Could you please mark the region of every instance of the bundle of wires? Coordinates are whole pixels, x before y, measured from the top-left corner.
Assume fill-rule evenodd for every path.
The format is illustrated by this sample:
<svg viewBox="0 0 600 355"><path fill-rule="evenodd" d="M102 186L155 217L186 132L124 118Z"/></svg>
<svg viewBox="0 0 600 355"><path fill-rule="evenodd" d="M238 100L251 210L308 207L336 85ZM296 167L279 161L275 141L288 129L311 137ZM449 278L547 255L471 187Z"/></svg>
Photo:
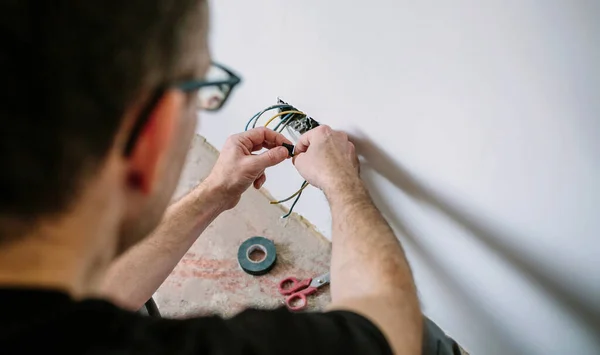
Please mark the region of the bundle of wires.
<svg viewBox="0 0 600 355"><path fill-rule="evenodd" d="M246 132L250 127L255 128L262 115L271 110L278 110L278 113L271 117L264 125L264 127L268 127L275 119L279 118L279 121L273 130L281 133L291 122L298 120L306 119L307 115L301 111L290 105L283 103L270 106L255 114L248 122L245 127ZM285 199L277 201L271 201L270 204L279 204L295 199L290 208L287 214L283 215L282 218L287 218L291 215L305 188L309 185L307 181L304 181L298 191L297 191L289 197Z"/></svg>
<svg viewBox="0 0 600 355"><path fill-rule="evenodd" d="M269 111L274 110L279 110L279 112L268 120L264 126L267 127L271 122L277 118L280 118L280 120L273 130L278 132L282 132L284 128L292 122L296 120L304 119L307 117L305 113L302 112L290 105L286 104L277 104L266 108L254 115L248 122L245 127L246 132L252 125L252 128L255 128L259 119L260 119L262 115Z"/></svg>

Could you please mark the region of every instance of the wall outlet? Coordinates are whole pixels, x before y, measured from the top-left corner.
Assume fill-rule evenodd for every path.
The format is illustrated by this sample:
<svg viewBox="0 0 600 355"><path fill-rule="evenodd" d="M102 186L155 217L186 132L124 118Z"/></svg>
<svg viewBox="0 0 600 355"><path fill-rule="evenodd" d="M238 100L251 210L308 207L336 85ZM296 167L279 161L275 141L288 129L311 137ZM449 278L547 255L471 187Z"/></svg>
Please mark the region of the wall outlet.
<svg viewBox="0 0 600 355"><path fill-rule="evenodd" d="M307 115L294 114L289 120L290 120L289 124L286 126L300 134L303 134L314 128L318 127L320 124L315 120L311 117ZM301 111L296 108L278 97L277 100L277 104L286 105L290 106L291 110ZM279 112L290 109L281 109L280 107Z"/></svg>

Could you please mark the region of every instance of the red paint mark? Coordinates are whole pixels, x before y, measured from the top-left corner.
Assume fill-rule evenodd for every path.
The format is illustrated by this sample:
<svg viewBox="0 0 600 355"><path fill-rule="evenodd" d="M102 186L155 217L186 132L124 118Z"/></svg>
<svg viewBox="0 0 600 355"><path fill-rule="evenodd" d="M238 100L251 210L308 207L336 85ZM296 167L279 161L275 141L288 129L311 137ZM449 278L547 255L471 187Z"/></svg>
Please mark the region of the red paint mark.
<svg viewBox="0 0 600 355"><path fill-rule="evenodd" d="M227 309L244 309L248 303L244 301L253 296L250 290L256 290L257 285L262 298L271 298L279 304L284 298L278 293L278 287L280 280L288 276L294 276L300 278L315 277L325 272L328 268L328 264L320 260L316 260L310 264L310 269L304 268L298 268L292 263L280 263L274 271L267 275L255 277L248 275L241 270L236 260L208 258L195 258L195 253L188 253L185 258L181 261L172 274L175 278L174 284L180 289L187 279L198 279L214 281L209 286L213 292L221 292L231 296L241 297L242 301L235 302L236 297L232 297Z"/></svg>
<svg viewBox="0 0 600 355"><path fill-rule="evenodd" d="M200 270L191 270L191 276L198 278L212 280L218 279L236 277L235 272L231 271L213 270L202 271Z"/></svg>
<svg viewBox="0 0 600 355"><path fill-rule="evenodd" d="M186 259L181 260L180 264L184 266L191 266L196 268L209 269L232 269L237 267L237 261L217 259L201 258L203 259L190 259L184 258Z"/></svg>

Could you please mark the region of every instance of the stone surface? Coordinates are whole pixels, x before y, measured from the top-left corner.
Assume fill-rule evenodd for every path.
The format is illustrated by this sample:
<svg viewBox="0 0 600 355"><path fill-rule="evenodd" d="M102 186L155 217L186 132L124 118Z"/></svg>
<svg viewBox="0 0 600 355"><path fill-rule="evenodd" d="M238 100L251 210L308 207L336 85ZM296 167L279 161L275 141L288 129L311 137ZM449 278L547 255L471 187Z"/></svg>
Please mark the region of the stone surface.
<svg viewBox="0 0 600 355"><path fill-rule="evenodd" d="M180 318L195 315L216 314L229 317L248 307L267 309L283 306L284 297L279 294L277 287L280 280L291 275L299 278L314 277L329 271L331 244L298 215L293 214L290 218L283 220L284 208L269 204L268 193L251 188L242 198L237 207L219 216L198 239L189 251L156 293L155 298L163 316ZM277 264L271 272L263 276L251 276L242 271L237 261L238 247L243 241L253 236L263 236L274 241L278 256ZM209 173L219 153L201 137L197 136L194 140L175 196L178 198L195 186ZM323 309L330 301L329 286L324 286L316 295L308 297L309 311Z"/></svg>

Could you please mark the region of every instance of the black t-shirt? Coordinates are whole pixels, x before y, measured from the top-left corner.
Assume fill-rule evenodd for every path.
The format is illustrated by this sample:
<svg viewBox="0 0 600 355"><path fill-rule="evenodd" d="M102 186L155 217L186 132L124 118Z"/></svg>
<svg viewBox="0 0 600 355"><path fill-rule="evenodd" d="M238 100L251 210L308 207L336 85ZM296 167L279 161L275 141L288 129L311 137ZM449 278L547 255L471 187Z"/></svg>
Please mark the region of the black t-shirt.
<svg viewBox="0 0 600 355"><path fill-rule="evenodd" d="M51 291L6 289L0 289L0 354L120 354L158 354L181 355L195 354L210 355L284 355L341 354L345 355L362 354L392 354L388 343L378 328L365 318L352 312L338 311L323 313L291 313L284 309L269 311L247 310L230 319L207 317L179 320L148 317L123 310L106 301L94 299L75 302L63 293Z"/></svg>

